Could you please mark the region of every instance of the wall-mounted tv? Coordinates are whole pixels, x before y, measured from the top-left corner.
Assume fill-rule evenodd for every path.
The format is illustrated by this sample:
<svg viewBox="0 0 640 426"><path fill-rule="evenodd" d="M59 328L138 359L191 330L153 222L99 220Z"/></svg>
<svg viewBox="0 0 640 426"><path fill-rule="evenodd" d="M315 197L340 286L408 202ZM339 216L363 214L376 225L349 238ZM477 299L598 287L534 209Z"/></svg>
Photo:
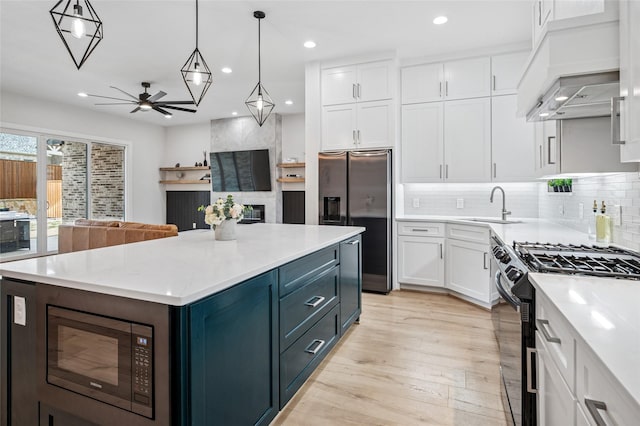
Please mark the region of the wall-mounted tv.
<svg viewBox="0 0 640 426"><path fill-rule="evenodd" d="M221 152L211 152L210 156L211 176L212 188L214 192L262 191L271 191L271 181L269 155L268 149L260 150L233 151Z"/></svg>

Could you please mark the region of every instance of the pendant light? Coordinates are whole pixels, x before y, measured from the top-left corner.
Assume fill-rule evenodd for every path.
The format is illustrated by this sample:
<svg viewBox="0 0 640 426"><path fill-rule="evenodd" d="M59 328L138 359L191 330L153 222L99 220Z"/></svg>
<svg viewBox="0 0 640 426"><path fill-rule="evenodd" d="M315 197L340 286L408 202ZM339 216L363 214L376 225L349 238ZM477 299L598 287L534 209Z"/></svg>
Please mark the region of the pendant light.
<svg viewBox="0 0 640 426"><path fill-rule="evenodd" d="M245 102L245 103L249 110L260 126L262 126L269 116L275 105L267 91L261 83L261 52L260 23L261 19L265 18L265 13L261 11L256 11L252 14L258 21L258 82Z"/></svg>
<svg viewBox="0 0 640 426"><path fill-rule="evenodd" d="M50 13L57 31L72 59L77 68L80 69L103 37L103 28L102 23L89 0L75 0L75 5L72 0L59 0L50 11Z"/></svg>
<svg viewBox="0 0 640 426"><path fill-rule="evenodd" d="M199 105L212 83L212 74L198 48L198 19L199 15L198 6L198 0L196 0L196 46L194 51L189 57L181 70L182 77L196 106Z"/></svg>

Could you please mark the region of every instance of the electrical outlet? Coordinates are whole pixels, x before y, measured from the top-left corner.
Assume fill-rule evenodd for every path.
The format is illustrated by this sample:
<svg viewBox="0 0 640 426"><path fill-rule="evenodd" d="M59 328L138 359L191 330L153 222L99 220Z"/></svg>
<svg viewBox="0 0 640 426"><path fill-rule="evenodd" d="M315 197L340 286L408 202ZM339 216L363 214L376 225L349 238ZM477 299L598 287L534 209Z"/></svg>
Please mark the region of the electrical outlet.
<svg viewBox="0 0 640 426"><path fill-rule="evenodd" d="M456 208L459 209L463 209L464 207L464 199L462 198L458 198L456 201Z"/></svg>
<svg viewBox="0 0 640 426"><path fill-rule="evenodd" d="M193 222L192 225L192 229L196 229L197 226L195 222Z"/></svg>
<svg viewBox="0 0 640 426"><path fill-rule="evenodd" d="M418 198L413 198L413 207L415 208L419 208L420 206L420 199Z"/></svg>
<svg viewBox="0 0 640 426"><path fill-rule="evenodd" d="M583 203L579 203L578 207L578 211L579 219L584 219L584 205Z"/></svg>
<svg viewBox="0 0 640 426"><path fill-rule="evenodd" d="M565 211L564 210L564 205L562 204L561 203L558 207L558 213L562 216L564 216Z"/></svg>
<svg viewBox="0 0 640 426"><path fill-rule="evenodd" d="M26 302L24 297L14 296L14 324L25 326L26 324Z"/></svg>
<svg viewBox="0 0 640 426"><path fill-rule="evenodd" d="M621 226L622 222L621 220L622 216L622 210L621 205L614 205L613 214L613 225L617 226Z"/></svg>

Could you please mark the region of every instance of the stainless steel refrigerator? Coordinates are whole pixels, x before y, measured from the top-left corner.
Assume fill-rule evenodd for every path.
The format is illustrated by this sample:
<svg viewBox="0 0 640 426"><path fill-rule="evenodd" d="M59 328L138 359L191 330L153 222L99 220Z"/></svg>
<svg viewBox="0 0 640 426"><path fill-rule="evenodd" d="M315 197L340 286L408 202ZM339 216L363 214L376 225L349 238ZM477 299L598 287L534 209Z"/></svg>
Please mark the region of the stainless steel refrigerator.
<svg viewBox="0 0 640 426"><path fill-rule="evenodd" d="M363 279L362 286L364 291L387 293L391 290L391 217L392 193L391 150L377 150L373 151L347 151L319 153L319 223L324 225L361 226L367 228L362 237L362 263Z"/></svg>

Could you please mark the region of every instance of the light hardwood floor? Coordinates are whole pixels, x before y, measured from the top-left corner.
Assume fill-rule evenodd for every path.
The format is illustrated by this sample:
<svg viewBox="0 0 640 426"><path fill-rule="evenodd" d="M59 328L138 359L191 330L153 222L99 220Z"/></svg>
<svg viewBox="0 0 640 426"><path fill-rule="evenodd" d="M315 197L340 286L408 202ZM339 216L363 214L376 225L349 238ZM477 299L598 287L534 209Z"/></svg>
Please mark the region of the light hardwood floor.
<svg viewBox="0 0 640 426"><path fill-rule="evenodd" d="M491 425L506 425L500 396L498 347L494 337L490 312L450 296L406 291L395 291L388 296L363 293L363 311L360 324L354 325L274 421L274 425Z"/></svg>

